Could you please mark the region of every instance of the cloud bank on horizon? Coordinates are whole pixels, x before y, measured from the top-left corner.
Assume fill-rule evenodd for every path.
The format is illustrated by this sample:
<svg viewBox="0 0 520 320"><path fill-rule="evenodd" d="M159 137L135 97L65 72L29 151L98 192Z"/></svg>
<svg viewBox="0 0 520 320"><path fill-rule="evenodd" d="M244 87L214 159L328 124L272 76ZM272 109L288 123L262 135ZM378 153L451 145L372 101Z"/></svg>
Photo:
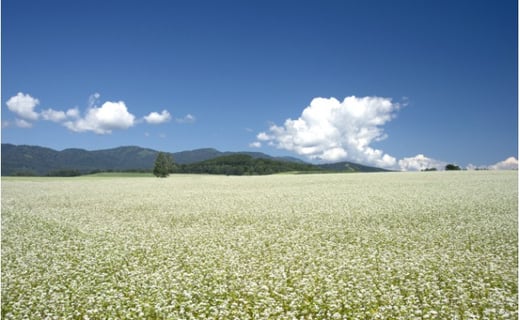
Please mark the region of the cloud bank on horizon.
<svg viewBox="0 0 520 320"><path fill-rule="evenodd" d="M151 112L142 118L138 118L129 111L124 101L106 101L98 107L100 95L99 93L95 93L89 96L88 107L83 116L77 107L66 110L66 111L49 108L38 112L34 109L41 103L38 99L33 97L29 94L18 92L16 96L9 98L6 103L8 109L17 116L14 123L3 122L2 127L13 125L23 128L28 128L32 127L32 122L40 120L44 120L59 123L74 132L93 132L97 134L110 134L114 130L124 130L144 121L149 124L155 125L165 123L171 121L171 114L165 109L160 112ZM193 123L195 119L194 115L189 114L181 118L175 120L180 123Z"/></svg>
<svg viewBox="0 0 520 320"><path fill-rule="evenodd" d="M383 140L388 137L384 132L383 126L394 118L397 111L401 108L403 104L392 102L390 98L376 97L362 97L350 96L341 101L333 97L329 98L318 97L313 99L297 119L287 119L283 125L272 124L268 130L257 134L257 140L251 143L250 147L259 148L264 143L276 148L290 151L313 160L332 162L347 160L389 169L405 171L416 171L430 168L443 169L448 162L430 158L422 154L398 160L384 151L370 146L374 142ZM506 160L486 168L490 169L518 169L518 162L516 158L511 157Z"/></svg>

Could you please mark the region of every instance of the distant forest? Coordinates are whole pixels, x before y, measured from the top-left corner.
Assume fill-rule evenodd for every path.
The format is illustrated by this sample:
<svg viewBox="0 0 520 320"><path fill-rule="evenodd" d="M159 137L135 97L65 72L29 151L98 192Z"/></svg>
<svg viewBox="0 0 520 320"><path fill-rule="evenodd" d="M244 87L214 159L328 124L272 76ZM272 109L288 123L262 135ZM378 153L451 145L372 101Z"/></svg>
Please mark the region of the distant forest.
<svg viewBox="0 0 520 320"><path fill-rule="evenodd" d="M175 166L172 173L187 173L208 174L231 175L265 175L284 172L322 172L323 169L314 165L260 158L254 158L251 156L243 154L232 154L234 155L224 156L200 162L189 164L183 164Z"/></svg>

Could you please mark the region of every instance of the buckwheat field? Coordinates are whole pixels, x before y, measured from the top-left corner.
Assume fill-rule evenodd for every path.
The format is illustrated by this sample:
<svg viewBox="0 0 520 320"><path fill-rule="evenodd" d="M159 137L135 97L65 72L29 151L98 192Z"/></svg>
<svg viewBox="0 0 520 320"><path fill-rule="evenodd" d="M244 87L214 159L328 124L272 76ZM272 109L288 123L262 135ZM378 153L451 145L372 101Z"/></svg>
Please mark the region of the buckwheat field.
<svg viewBox="0 0 520 320"><path fill-rule="evenodd" d="M450 172L284 175L237 177L190 175L173 175L165 179L146 177L2 178L2 239L1 309L2 319L518 319L518 184L517 171Z"/></svg>

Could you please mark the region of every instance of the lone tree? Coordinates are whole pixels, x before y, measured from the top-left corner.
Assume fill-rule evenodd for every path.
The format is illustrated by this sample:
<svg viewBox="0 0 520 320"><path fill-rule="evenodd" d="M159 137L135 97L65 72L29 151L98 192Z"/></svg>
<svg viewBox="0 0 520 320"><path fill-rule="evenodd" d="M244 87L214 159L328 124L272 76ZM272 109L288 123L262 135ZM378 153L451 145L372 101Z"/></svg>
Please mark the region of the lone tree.
<svg viewBox="0 0 520 320"><path fill-rule="evenodd" d="M448 164L445 166L445 170L449 171L452 170L460 170L462 169L458 166L453 164Z"/></svg>
<svg viewBox="0 0 520 320"><path fill-rule="evenodd" d="M163 178L168 176L173 169L174 165L173 166L173 161L171 156L165 153L161 152L159 152L155 161L154 170L153 168L153 173L155 176Z"/></svg>

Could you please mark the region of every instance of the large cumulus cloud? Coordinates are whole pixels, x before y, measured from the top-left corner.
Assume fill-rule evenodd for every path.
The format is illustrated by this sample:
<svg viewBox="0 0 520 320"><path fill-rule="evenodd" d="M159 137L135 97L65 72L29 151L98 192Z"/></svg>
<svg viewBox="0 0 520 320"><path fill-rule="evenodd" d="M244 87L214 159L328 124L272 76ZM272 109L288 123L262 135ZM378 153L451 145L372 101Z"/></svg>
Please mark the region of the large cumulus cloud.
<svg viewBox="0 0 520 320"><path fill-rule="evenodd" d="M297 119L287 119L283 125L279 126L274 124L265 132L260 132L257 136L257 142L264 142L281 149L291 151L313 160L336 161L347 160L384 167L394 167L397 159L370 145L374 142L387 138L382 126L393 119L400 105L388 98L376 97L362 97L350 96L341 101L334 98L314 98Z"/></svg>

